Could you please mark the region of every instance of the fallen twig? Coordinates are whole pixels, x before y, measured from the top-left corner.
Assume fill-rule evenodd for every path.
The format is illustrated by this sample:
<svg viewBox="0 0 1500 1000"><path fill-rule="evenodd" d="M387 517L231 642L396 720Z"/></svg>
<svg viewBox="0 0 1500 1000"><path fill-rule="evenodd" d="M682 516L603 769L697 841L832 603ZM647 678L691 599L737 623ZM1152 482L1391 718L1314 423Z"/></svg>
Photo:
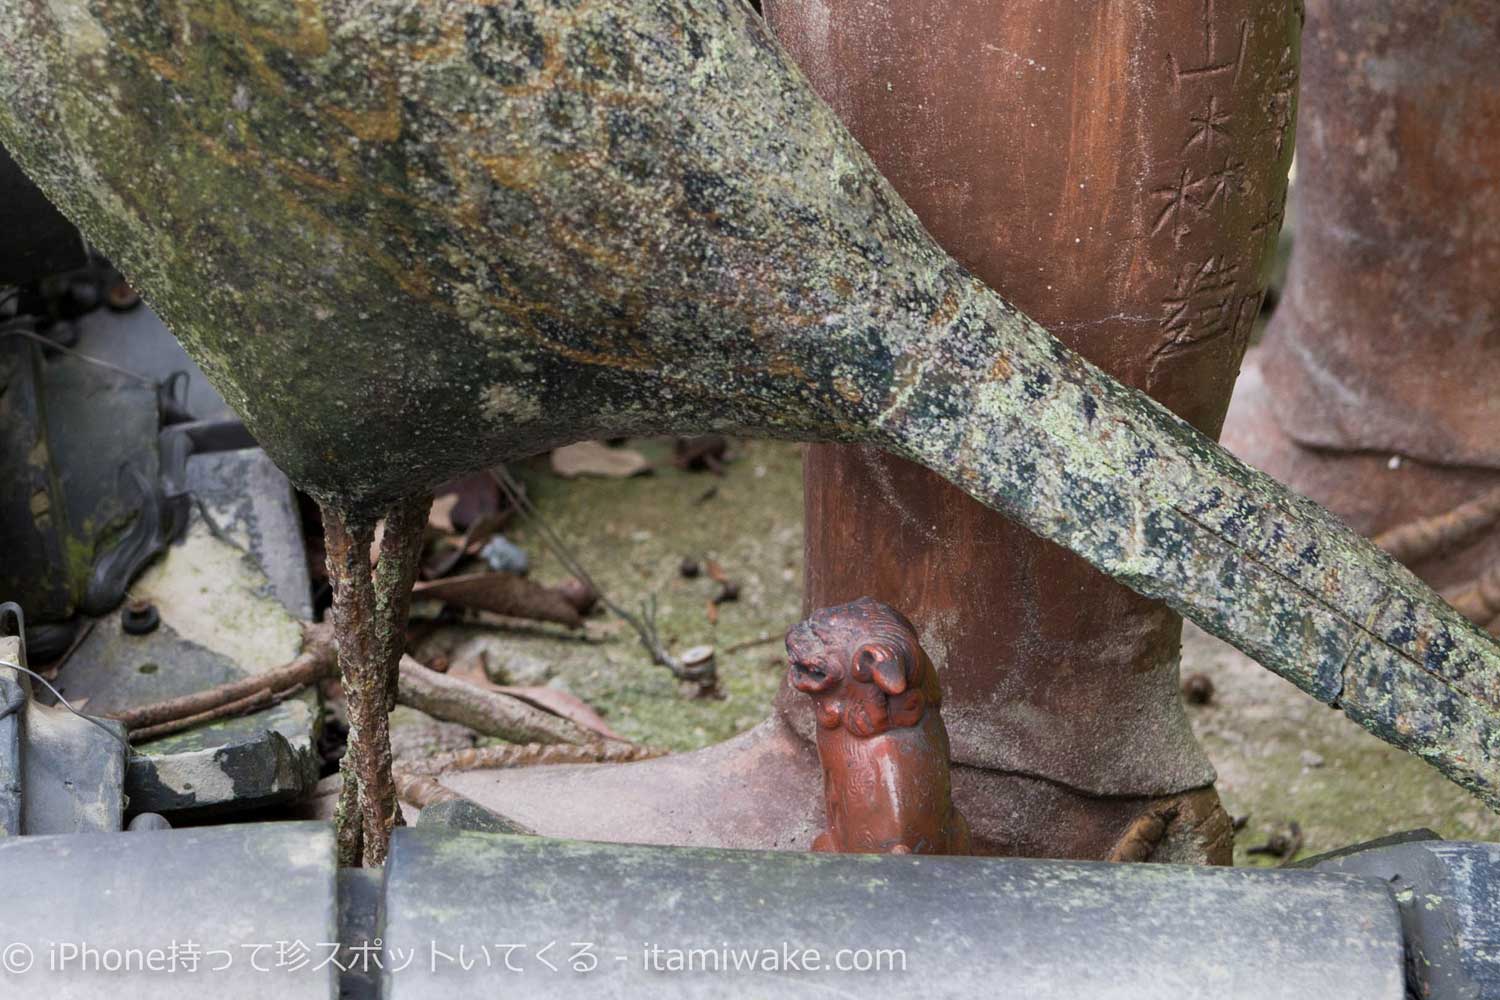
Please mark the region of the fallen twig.
<svg viewBox="0 0 1500 1000"><path fill-rule="evenodd" d="M304 645L300 654L287 664L269 671L233 681L191 694L111 713L104 717L122 722L131 733L198 717L227 717L231 713L215 716L206 714L234 703L243 702L263 692L275 694L310 684L337 674L337 651L331 628L325 625L308 624L304 630Z"/></svg>
<svg viewBox="0 0 1500 1000"><path fill-rule="evenodd" d="M1291 820L1284 829L1273 832L1264 844L1252 846L1246 849L1247 855L1268 855L1278 858L1278 864L1283 866L1292 861L1303 846L1304 836L1299 823Z"/></svg>
<svg viewBox="0 0 1500 1000"><path fill-rule="evenodd" d="M129 729L128 738L131 743L141 743L188 729L200 724L235 717L268 707L277 700L277 693L268 688L263 688L240 700L227 702L202 712L148 726ZM283 691L283 695L290 693L290 688Z"/></svg>
<svg viewBox="0 0 1500 1000"><path fill-rule="evenodd" d="M232 681L189 695L128 709L106 716L124 723L134 743L266 707L297 689L337 675L337 655L330 629L324 625L307 625L304 650L288 664L260 674ZM545 710L511 694L485 689L460 679L448 677L426 667L409 656L400 657L396 700L442 720L463 724L480 733L516 742L583 744L598 740L598 735L564 717Z"/></svg>
<svg viewBox="0 0 1500 1000"><path fill-rule="evenodd" d="M442 802L465 798L463 796L440 784L435 778L422 774L415 773L403 765L392 770L398 799L420 809L424 809Z"/></svg>
<svg viewBox="0 0 1500 1000"><path fill-rule="evenodd" d="M724 655L728 655L734 652L743 652L747 649L753 649L757 646L768 646L784 637L777 633L767 633L752 639L746 639L731 646L724 646Z"/></svg>
<svg viewBox="0 0 1500 1000"><path fill-rule="evenodd" d="M55 679L60 672L83 642L92 632L97 623L97 619L85 619L64 652L44 670L38 672L48 679Z"/></svg>
<svg viewBox="0 0 1500 1000"><path fill-rule="evenodd" d="M398 702L443 720L460 723L482 734L517 743L552 743L585 744L597 739L596 735L571 721L545 711L512 696L485 689L463 680L432 671L408 656L402 656L400 663L397 692Z"/></svg>
<svg viewBox="0 0 1500 1000"><path fill-rule="evenodd" d="M581 745L529 743L531 744L482 747L439 753L421 760L404 762L403 766L410 774L435 776L448 771L483 769L501 769L561 764L624 763L665 756L667 750L621 741L603 740Z"/></svg>
<svg viewBox="0 0 1500 1000"><path fill-rule="evenodd" d="M706 670L692 671L672 656L661 641L655 622L655 596L643 602L642 615L638 618L613 601L591 576L536 510L504 467L491 469L491 474L503 492L518 511L538 528L545 542L567 569L596 593L600 602L634 629L655 663L666 668L678 679L696 682L706 690L717 687L717 678L711 661Z"/></svg>
<svg viewBox="0 0 1500 1000"><path fill-rule="evenodd" d="M1500 486L1441 514L1406 522L1381 533L1374 538L1374 543L1403 564L1411 565L1468 542L1500 520Z"/></svg>

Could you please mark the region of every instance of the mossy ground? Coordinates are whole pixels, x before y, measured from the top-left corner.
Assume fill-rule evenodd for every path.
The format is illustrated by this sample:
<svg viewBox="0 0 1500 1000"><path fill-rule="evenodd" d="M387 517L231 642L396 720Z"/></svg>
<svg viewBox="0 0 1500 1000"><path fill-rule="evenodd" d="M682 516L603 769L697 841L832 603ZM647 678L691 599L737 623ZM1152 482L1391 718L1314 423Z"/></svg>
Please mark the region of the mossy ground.
<svg viewBox="0 0 1500 1000"><path fill-rule="evenodd" d="M1269 864L1275 861L1246 853L1249 847L1265 843L1272 832L1295 820L1304 834L1301 858L1405 829L1428 827L1449 839L1500 840L1500 817L1420 760L1382 742L1339 713L1320 704L1227 645L1188 624L1184 640L1183 671L1200 671L1214 681L1215 697L1208 705L1188 707L1194 730L1219 772L1218 789L1231 816L1249 816L1244 829L1236 836L1236 864Z"/></svg>
<svg viewBox="0 0 1500 1000"><path fill-rule="evenodd" d="M666 442L631 442L657 464L653 473L628 479L579 478L568 482L552 475L544 460L515 467L542 515L613 601L634 612L654 596L660 636L675 655L695 645L715 645L722 699L687 698L665 668L653 664L630 626L606 612L591 619L583 639L545 630L516 639L516 648L554 664L559 681L596 707L624 736L677 750L691 749L727 738L763 720L784 669L782 635L800 616L802 564L801 452L799 446L765 442L735 442L725 476L675 469ZM509 534L531 556L533 578L551 584L568 574L534 528L522 521ZM704 570L695 580L681 577L683 558L717 562L740 589L739 599L719 605L717 625L709 621L708 602L719 589ZM767 638L733 653L729 648Z"/></svg>
<svg viewBox="0 0 1500 1000"><path fill-rule="evenodd" d="M515 638L516 647L554 665L559 682L598 708L624 736L680 750L702 746L746 729L764 718L784 667L780 635L800 615L802 556L801 450L797 445L756 441L735 444L736 457L723 478L673 469L666 444L632 442L659 463L655 474L626 480L558 479L541 459L516 468L543 515L615 601L633 608L654 593L662 636L675 652L706 642L718 647L724 700L687 699L666 671L652 664L629 628L608 614L591 619L584 639L542 629ZM1450 838L1500 839L1500 818L1418 760L1389 747L1230 648L1189 626L1184 645L1184 674L1200 670L1213 679L1217 693L1209 706L1189 708L1190 719L1220 774L1219 789L1231 814L1250 817L1237 839L1236 862L1269 863L1246 852L1287 821L1296 820L1304 833L1302 857L1412 827L1427 826ZM686 581L678 572L683 557L717 560L741 586L741 600L720 606L717 626L708 622L706 603L717 587L704 576ZM566 574L533 527L521 524L511 534L531 555L536 579L552 583ZM774 640L732 654L725 648L765 636Z"/></svg>

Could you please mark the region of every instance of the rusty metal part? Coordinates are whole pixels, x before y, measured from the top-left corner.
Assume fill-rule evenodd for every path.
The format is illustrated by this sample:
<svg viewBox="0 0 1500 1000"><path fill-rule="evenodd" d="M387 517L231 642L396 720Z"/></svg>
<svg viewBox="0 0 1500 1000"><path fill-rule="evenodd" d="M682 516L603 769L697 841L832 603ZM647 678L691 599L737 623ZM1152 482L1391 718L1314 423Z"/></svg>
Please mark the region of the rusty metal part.
<svg viewBox="0 0 1500 1000"><path fill-rule="evenodd" d="M120 622L122 631L129 635L138 636L149 634L158 628L161 621L160 614L154 605L147 601L133 598L120 609Z"/></svg>
<svg viewBox="0 0 1500 1000"><path fill-rule="evenodd" d="M811 699L818 722L817 744L823 775L826 828L812 841L814 851L864 853L968 854L971 846L968 824L952 802L948 737L941 718L941 693L936 672L908 620L895 609L867 597L848 604L816 611L787 633L790 684Z"/></svg>
<svg viewBox="0 0 1500 1000"><path fill-rule="evenodd" d="M896 4L866 0L769 1L768 18L780 39L940 245L1092 362L1150 393L1210 435L1217 432L1261 296L1281 219L1295 99L1299 13L1296 3L1182 0L1135 6L1037 0ZM1181 620L976 502L938 475L870 447L814 445L805 461L806 609L868 593L901 606L915 621L941 667L956 761L1052 779L1079 793L1079 809L1103 808L1092 795L1168 795L1213 782L1213 772L1188 728L1176 691ZM783 694L781 708L806 716L797 699ZM1031 820L1067 835L1042 813ZM1095 831L1071 827L1092 843Z"/></svg>
<svg viewBox="0 0 1500 1000"><path fill-rule="evenodd" d="M1496 388L1500 364L1500 288L1493 279L1500 266L1500 70L1493 53L1500 44L1500 5L1442 0L1308 0L1296 202L1297 231L1286 291L1266 336L1263 369L1275 401L1274 416L1291 437L1304 445L1394 453L1436 464L1500 468L1500 392Z"/></svg>

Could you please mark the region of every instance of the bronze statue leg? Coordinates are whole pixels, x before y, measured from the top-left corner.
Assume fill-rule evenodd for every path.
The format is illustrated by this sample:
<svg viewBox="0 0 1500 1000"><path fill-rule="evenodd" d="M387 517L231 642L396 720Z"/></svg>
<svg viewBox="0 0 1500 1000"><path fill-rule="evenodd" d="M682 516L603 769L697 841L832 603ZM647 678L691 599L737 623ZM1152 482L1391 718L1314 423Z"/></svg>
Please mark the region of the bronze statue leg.
<svg viewBox="0 0 1500 1000"><path fill-rule="evenodd" d="M1228 0L1159 0L1146 16L1127 5L1027 0L900 4L859 0L768 1L767 14L780 39L936 239L965 265L1099 366L1156 397L1208 434L1217 433L1259 303L1280 219L1291 146L1298 53L1299 5ZM1208 766L1176 699L1181 618L1103 577L1082 561L990 511L928 471L869 447L810 446L806 472L806 610L871 595L911 616L942 674L960 807L968 815L980 850L1102 858L1134 818L1191 795L1162 831L1176 857L1227 862L1228 838L1203 838L1191 819L1219 811ZM811 733L795 698L780 702L800 732Z"/></svg>
<svg viewBox="0 0 1500 1000"><path fill-rule="evenodd" d="M1295 239L1286 288L1262 345L1251 354L1226 427L1225 444L1237 455L1336 512L1358 530L1370 535L1450 509L1500 485L1500 393L1496 389L1500 366L1500 292L1493 277L1500 266L1500 129L1492 109L1500 105L1500 72L1491 56L1500 33L1500 10L1493 5L1455 6L1435 0L1398 4L1390 0L1309 0L1295 208ZM1500 532L1490 530L1471 543L1409 562L1420 575L1441 589L1460 586L1500 562Z"/></svg>

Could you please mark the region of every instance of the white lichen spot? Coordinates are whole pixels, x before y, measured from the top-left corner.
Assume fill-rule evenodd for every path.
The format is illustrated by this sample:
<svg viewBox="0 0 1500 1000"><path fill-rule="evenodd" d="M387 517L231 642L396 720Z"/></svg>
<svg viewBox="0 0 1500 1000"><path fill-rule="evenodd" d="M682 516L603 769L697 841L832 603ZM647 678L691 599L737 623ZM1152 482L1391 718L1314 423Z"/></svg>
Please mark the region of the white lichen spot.
<svg viewBox="0 0 1500 1000"><path fill-rule="evenodd" d="M191 753L180 753L161 760L156 767L157 776L163 786L180 796L201 798L204 802L231 801L234 797L234 781L218 761L218 747Z"/></svg>
<svg viewBox="0 0 1500 1000"><path fill-rule="evenodd" d="M511 424L535 420L541 416L541 405L536 399L513 386L502 383L496 383L488 388L483 395L483 412L488 419L497 423Z"/></svg>
<svg viewBox="0 0 1500 1000"><path fill-rule="evenodd" d="M109 41L103 29L89 13L86 5L49 0L47 7L56 24L55 37L62 39L71 57L103 57L109 49Z"/></svg>
<svg viewBox="0 0 1500 1000"><path fill-rule="evenodd" d="M250 672L259 673L288 662L301 650L302 636L299 624L270 594L270 583L242 550L216 536L196 513L183 542L168 549L166 555L146 571L130 592L130 597L147 599L159 609L163 620L185 639L220 654Z"/></svg>

